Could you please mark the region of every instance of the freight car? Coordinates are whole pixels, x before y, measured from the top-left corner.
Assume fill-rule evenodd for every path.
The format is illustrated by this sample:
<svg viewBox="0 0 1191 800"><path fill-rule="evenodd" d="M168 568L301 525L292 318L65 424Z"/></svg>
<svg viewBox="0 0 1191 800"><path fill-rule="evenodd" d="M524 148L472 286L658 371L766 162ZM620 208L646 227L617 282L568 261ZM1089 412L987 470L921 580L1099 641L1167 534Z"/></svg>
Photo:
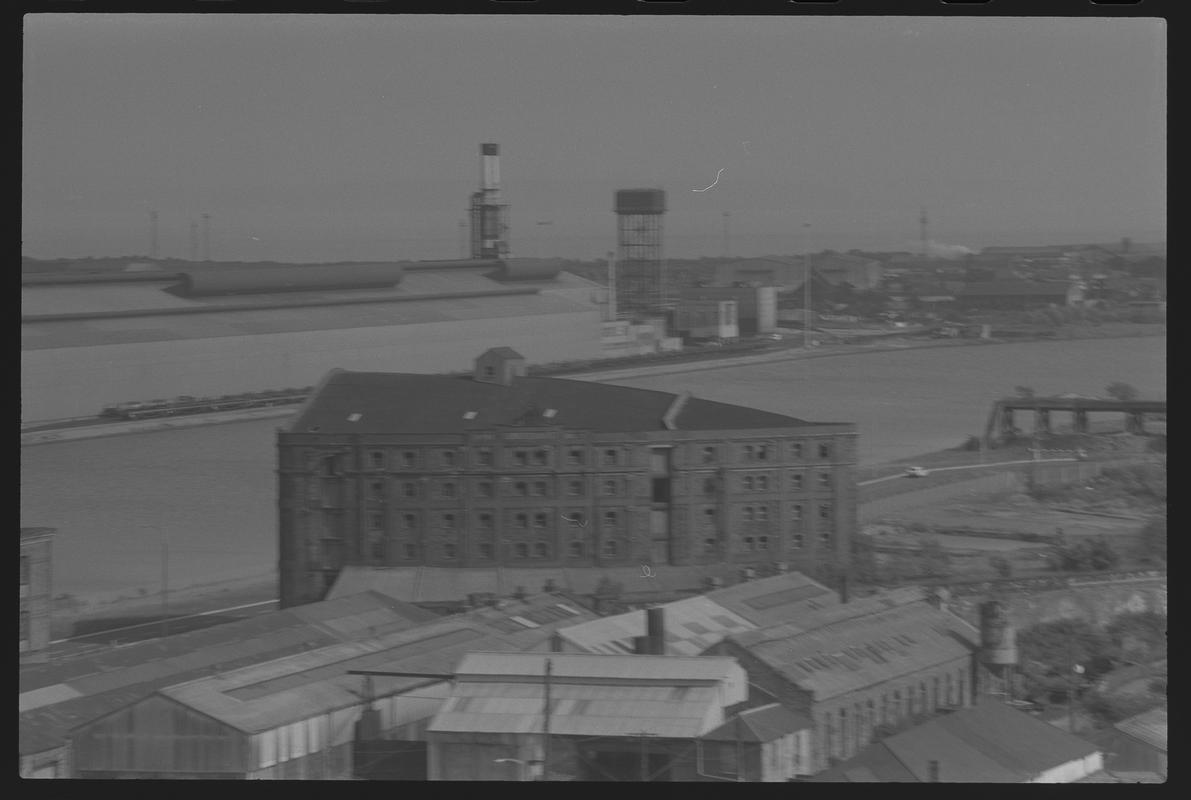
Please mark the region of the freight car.
<svg viewBox="0 0 1191 800"><path fill-rule="evenodd" d="M146 419L233 410L271 407L299 403L306 399L314 387L304 387L209 397L180 396L172 399L126 402L104 407L100 413L100 418L130 420Z"/></svg>

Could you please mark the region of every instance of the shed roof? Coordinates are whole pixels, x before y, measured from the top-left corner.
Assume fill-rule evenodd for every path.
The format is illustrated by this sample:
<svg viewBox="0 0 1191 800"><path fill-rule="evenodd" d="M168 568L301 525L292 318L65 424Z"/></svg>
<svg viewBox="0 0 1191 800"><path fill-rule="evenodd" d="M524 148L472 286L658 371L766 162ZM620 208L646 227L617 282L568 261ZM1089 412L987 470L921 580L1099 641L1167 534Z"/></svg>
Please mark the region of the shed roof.
<svg viewBox="0 0 1191 800"><path fill-rule="evenodd" d="M367 593L324 601L198 630L20 670L19 741L21 754L37 752L62 744L69 730L147 696L159 688L218 670L227 670L351 639L367 629L379 634L403 630L441 617L379 593Z"/></svg>
<svg viewBox="0 0 1191 800"><path fill-rule="evenodd" d="M1168 733L1167 706L1162 705L1116 723L1114 727L1126 734L1156 749L1167 752Z"/></svg>
<svg viewBox="0 0 1191 800"><path fill-rule="evenodd" d="M813 725L812 721L803 714L793 711L778 703L740 711L736 716L703 737L710 740L730 742L735 741L766 743L800 730L811 729Z"/></svg>
<svg viewBox="0 0 1191 800"><path fill-rule="evenodd" d="M551 422L564 428L609 432L664 430L662 419L678 395L672 393L584 381L542 377L515 377L509 385L481 382L469 378L418 374L338 371L328 377L288 429L296 433L315 429L321 433L463 433L470 430L515 426L532 410L556 409ZM675 423L680 430L775 428L808 425L802 420L766 411L692 398L682 408ZM466 412L476 412L476 417L464 418Z"/></svg>
<svg viewBox="0 0 1191 800"><path fill-rule="evenodd" d="M1067 732L995 700L985 699L973 707L946 714L883 740L823 774L822 780L867 780L865 772L882 781L929 781L929 762L938 761L940 782L1026 782L1051 769L1098 753L1097 747Z"/></svg>
<svg viewBox="0 0 1191 800"><path fill-rule="evenodd" d="M797 686L812 693L817 701L969 656L978 641L977 630L958 616L937 609L924 601L919 601L847 617L848 604L826 609L794 622L735 635L732 640Z"/></svg>
<svg viewBox="0 0 1191 800"><path fill-rule="evenodd" d="M540 595L498 610L484 609L437 619L411 629L334 645L163 688L161 693L199 712L246 732L261 731L360 703L360 677L347 674L350 669L452 674L455 663L464 653L479 650L515 652L544 645L561 620L594 616L567 603L560 595ZM427 680L416 678L376 677L374 682L377 695L398 693ZM517 621L546 608L564 607L557 619L525 624Z"/></svg>

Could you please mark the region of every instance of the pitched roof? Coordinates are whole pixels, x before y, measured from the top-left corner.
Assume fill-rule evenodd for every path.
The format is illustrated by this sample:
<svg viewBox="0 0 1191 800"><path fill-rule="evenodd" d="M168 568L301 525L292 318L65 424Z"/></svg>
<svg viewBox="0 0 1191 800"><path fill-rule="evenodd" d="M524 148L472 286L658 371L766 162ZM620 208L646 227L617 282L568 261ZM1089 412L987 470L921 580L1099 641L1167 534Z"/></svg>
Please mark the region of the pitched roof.
<svg viewBox="0 0 1191 800"><path fill-rule="evenodd" d="M702 737L709 740L730 742L734 741L766 743L797 731L812 728L813 722L804 715L786 708L777 702L764 706L740 711L734 718Z"/></svg>
<svg viewBox="0 0 1191 800"><path fill-rule="evenodd" d="M331 374L288 429L294 432L317 431L323 433L455 433L516 425L529 410L555 409L557 413L550 421L564 428L609 432L624 432L665 429L661 420L677 396L673 393L561 378L515 377L509 386L475 381L469 377L453 377L419 374L339 371ZM803 420L750 408L691 398L678 414L677 427L686 430L772 428L808 425ZM466 412L477 412L475 417L464 419Z"/></svg>
<svg viewBox="0 0 1191 800"><path fill-rule="evenodd" d="M164 686L208 674L215 669L226 670L348 640L365 631L381 633L407 629L441 617L381 594L370 593L324 601L198 630L21 670L19 704L19 744L21 754L37 752L62 744L69 730L145 697Z"/></svg>
<svg viewBox="0 0 1191 800"><path fill-rule="evenodd" d="M1167 751L1168 732L1167 711L1167 705L1162 705L1116 723L1114 727L1122 732L1139 740L1148 745L1163 752Z"/></svg>
<svg viewBox="0 0 1191 800"><path fill-rule="evenodd" d="M979 641L976 629L957 616L935 608L924 600L891 607L868 609L868 613L853 615L849 604L828 608L797 621L732 636L731 640L796 685L820 700L968 656Z"/></svg>
<svg viewBox="0 0 1191 800"><path fill-rule="evenodd" d="M589 618L594 614L572 605L559 595L539 595L501 609L486 608L445 617L402 631L354 640L162 688L160 693L199 712L246 732L261 731L360 703L360 677L348 674L349 670L421 672L449 675L462 654L475 650L516 652L545 645L553 631L565 620ZM373 679L377 696L401 693L427 679L378 677ZM559 613L541 615L552 608Z"/></svg>
<svg viewBox="0 0 1191 800"><path fill-rule="evenodd" d="M995 700L984 699L973 707L942 715L920 725L885 739L819 776L823 780L930 781L929 766L931 761L938 761L940 782L1027 782L1048 770L1098 753L1097 746Z"/></svg>
<svg viewBox="0 0 1191 800"><path fill-rule="evenodd" d="M698 655L719 642L727 635L753 629L759 626L798 616L808 609L812 610L838 603L838 595L800 573L789 573L737 584L702 595L662 604L667 653L679 655ZM625 613L601 618L562 629L560 633L566 640L590 652L632 652L634 637L644 635L646 631L645 610L636 610Z"/></svg>
<svg viewBox="0 0 1191 800"><path fill-rule="evenodd" d="M525 733L540 731L543 726L546 660L551 661L551 732L561 735L602 736L634 736L643 734L673 738L688 738L704 734L711 723L722 718L720 685L727 683L744 687L744 674L732 658L538 653L470 653L460 660L451 694L429 725L430 732Z"/></svg>

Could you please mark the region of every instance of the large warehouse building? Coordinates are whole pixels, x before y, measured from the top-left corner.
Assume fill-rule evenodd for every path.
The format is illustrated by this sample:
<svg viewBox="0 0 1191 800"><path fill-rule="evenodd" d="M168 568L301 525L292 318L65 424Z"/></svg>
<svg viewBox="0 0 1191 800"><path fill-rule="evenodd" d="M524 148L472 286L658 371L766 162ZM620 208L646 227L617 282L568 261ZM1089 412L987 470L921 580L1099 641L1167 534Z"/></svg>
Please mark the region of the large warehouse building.
<svg viewBox="0 0 1191 800"><path fill-rule="evenodd" d="M195 263L182 272L134 272L105 275L25 276L22 288L22 422L29 423L95 416L106 405L189 395L197 397L310 386L332 368L385 371L438 372L470 369L475 353L494 340L515 347L533 363L600 357L601 316L597 285L543 262L508 260L311 264L307 265Z"/></svg>
<svg viewBox="0 0 1191 800"><path fill-rule="evenodd" d="M803 572L824 562L846 563L855 516L856 425L817 422L660 391L526 375L524 357L503 345L478 356L472 377L340 371L330 374L278 438L281 602L283 607L322 599L345 566L463 568L497 572L509 568L591 568L721 564L762 565L783 561Z"/></svg>

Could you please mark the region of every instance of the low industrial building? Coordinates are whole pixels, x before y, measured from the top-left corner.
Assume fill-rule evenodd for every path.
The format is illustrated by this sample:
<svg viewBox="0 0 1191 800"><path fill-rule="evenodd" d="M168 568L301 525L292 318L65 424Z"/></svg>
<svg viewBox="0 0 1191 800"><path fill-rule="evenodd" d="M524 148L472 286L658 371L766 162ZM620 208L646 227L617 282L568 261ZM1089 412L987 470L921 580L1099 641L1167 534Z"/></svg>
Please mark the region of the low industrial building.
<svg viewBox="0 0 1191 800"><path fill-rule="evenodd" d="M40 657L50 641L50 626L52 595L52 540L56 529L45 527L21 527L20 533L20 601L19 652L23 661Z"/></svg>
<svg viewBox="0 0 1191 800"><path fill-rule="evenodd" d="M471 652L460 661L449 694L427 729L429 780L525 780L541 776L551 780L618 781L671 781L700 780L703 737L716 731L746 699L746 674L732 658L629 655L522 654Z"/></svg>
<svg viewBox="0 0 1191 800"><path fill-rule="evenodd" d="M19 748L22 777L72 777L75 771L68 739L71 731L146 698L164 686L329 645L353 641L360 636L390 633L439 619L438 615L375 593L362 594L271 613L144 642L109 648L72 657L55 658L51 663L22 666L19 677Z"/></svg>
<svg viewBox="0 0 1191 800"><path fill-rule="evenodd" d="M675 310L673 328L683 339L692 340L734 341L740 337L736 300L704 299L688 299L678 304Z"/></svg>
<svg viewBox="0 0 1191 800"><path fill-rule="evenodd" d="M922 598L920 588L865 598L808 613L789 622L732 635L709 649L708 654L735 656L749 673L751 706L776 701L813 719L812 773L827 768L833 760L850 759L871 741L878 726L897 724L908 718L972 704L976 676L974 655L981 645L977 629L957 616Z"/></svg>
<svg viewBox="0 0 1191 800"><path fill-rule="evenodd" d="M701 745L702 763L699 770L701 779L713 776L720 779L748 782L784 782L806 776L810 770L813 726L810 719L777 703L741 710L734 717L703 737Z"/></svg>
<svg viewBox="0 0 1191 800"><path fill-rule="evenodd" d="M1084 736L1104 752L1105 770L1122 782L1163 782L1168 776L1168 707L1164 704L1115 723L1107 728Z"/></svg>
<svg viewBox="0 0 1191 800"><path fill-rule="evenodd" d="M743 259L719 265L716 270L716 283L724 285L743 282L778 287L780 291L793 291L802 286L805 281L808 267L812 268L819 278L834 286L846 284L857 290L869 290L877 288L883 275L883 267L881 261L867 256L829 251L800 257L767 257Z"/></svg>
<svg viewBox="0 0 1191 800"><path fill-rule="evenodd" d="M1083 291L1077 283L1064 281L1060 282L1034 282L1022 280L1003 280L999 281L984 281L965 283L955 292L956 304L962 308L998 310L1026 310L1058 306L1076 306L1083 300Z"/></svg>
<svg viewBox="0 0 1191 800"><path fill-rule="evenodd" d="M592 614L559 595L539 595L521 602L507 602L382 633L367 630L376 615L357 613L347 621L355 635L340 642L233 669L211 669L207 674L185 682L174 681L75 728L70 735L74 777L90 778L336 779L373 777L389 769L411 780L425 777L425 728L447 695L453 667L463 654L472 650L517 651L548 648L555 629L563 623L592 618ZM375 758L379 749L388 763L366 763L355 754L363 744ZM353 671L373 671L374 675L349 674ZM256 643L249 641L239 646L250 650Z"/></svg>
<svg viewBox="0 0 1191 800"><path fill-rule="evenodd" d="M183 396L204 397L311 386L330 369L443 372L468 369L477 350L496 340L517 348L532 364L601 358L601 309L598 285L549 265L516 259L323 264L193 263L176 273L129 273L116 276L72 275L23 275L21 306L22 364L21 374L22 422L29 423L96 416L105 405Z"/></svg>
<svg viewBox="0 0 1191 800"><path fill-rule="evenodd" d="M825 562L847 563L855 520L856 427L848 423L815 423L784 415L681 395L594 382L527 376L526 359L510 347L495 347L478 356L471 377L336 371L326 377L291 423L278 432L280 595L282 607L322 599L346 566L480 568L496 575L501 569L772 564L778 560L806 572Z"/></svg>
<svg viewBox="0 0 1191 800"><path fill-rule="evenodd" d="M1063 730L994 699L983 699L972 707L943 714L922 724L883 739L850 758L815 776L813 781L836 782L883 782L1046 783L1074 783L1100 772L1103 767L1103 754L1097 747Z"/></svg>
<svg viewBox="0 0 1191 800"><path fill-rule="evenodd" d="M777 327L777 299L778 287L773 285L758 286L739 284L738 285L686 287L679 290L675 319L689 320L693 309L704 309L709 302L734 301L736 307L735 318L739 336L746 337L775 331Z"/></svg>

